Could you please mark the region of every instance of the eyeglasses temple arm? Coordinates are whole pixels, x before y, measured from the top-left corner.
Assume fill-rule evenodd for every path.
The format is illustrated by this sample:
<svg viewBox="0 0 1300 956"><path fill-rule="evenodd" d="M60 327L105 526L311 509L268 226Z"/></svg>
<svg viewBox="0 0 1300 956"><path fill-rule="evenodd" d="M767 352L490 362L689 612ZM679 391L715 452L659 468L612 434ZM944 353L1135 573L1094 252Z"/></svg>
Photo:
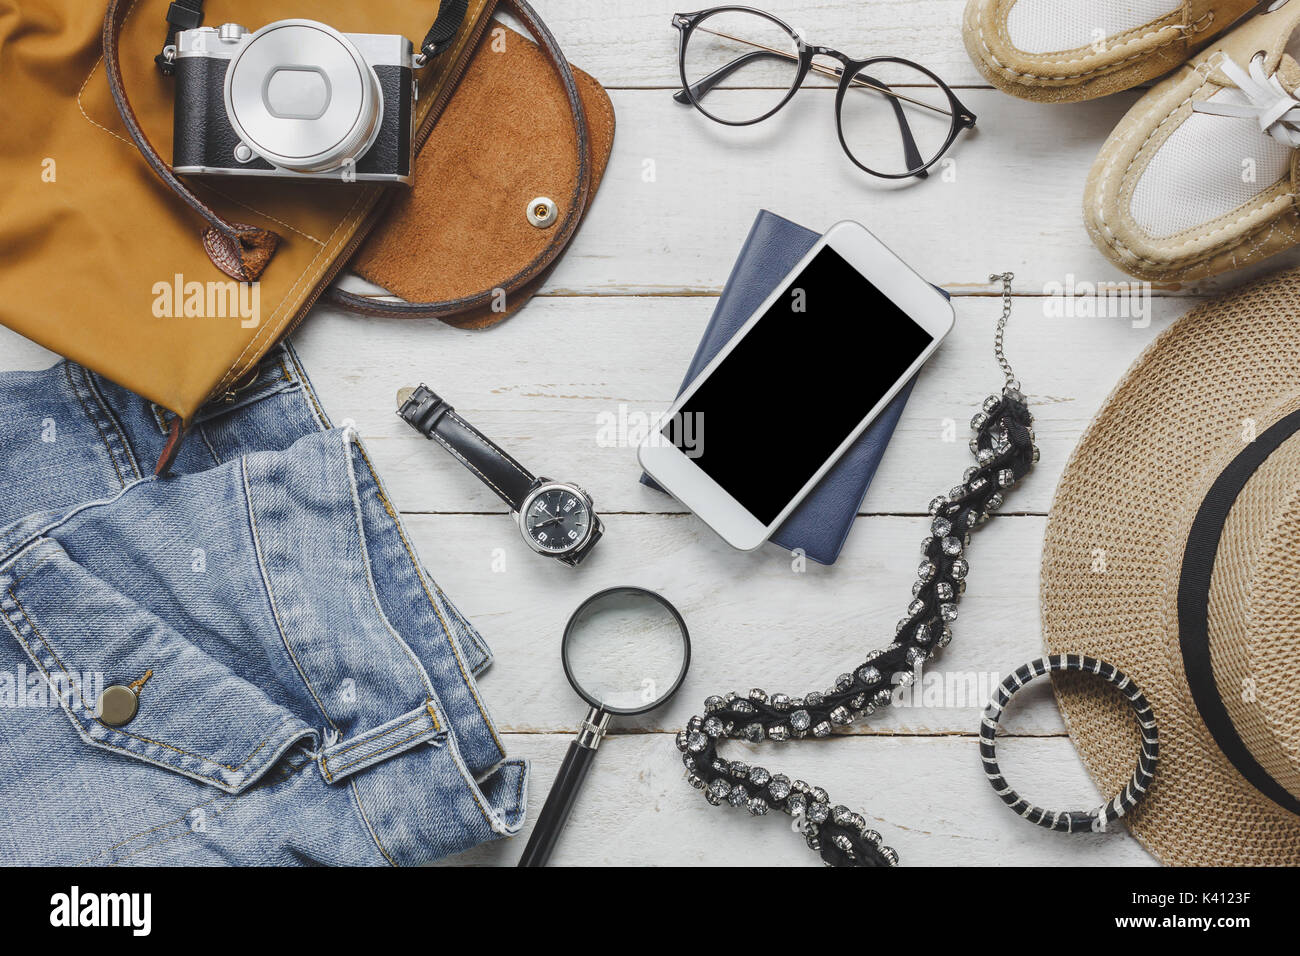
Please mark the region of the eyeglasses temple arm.
<svg viewBox="0 0 1300 956"><path fill-rule="evenodd" d="M924 165L924 161L919 151L905 113L897 97L891 95L886 97L893 108L896 119L899 125L903 144L905 161L909 170L916 169L915 178L928 178L928 171L920 168ZM864 78L865 84L874 89L879 88L891 92L887 84L880 80L868 76Z"/></svg>
<svg viewBox="0 0 1300 956"><path fill-rule="evenodd" d="M770 58L786 59L781 53L761 49L743 54L702 78L688 88L681 89L674 93L673 98L677 103L690 105L692 98L700 100L735 71L759 59Z"/></svg>

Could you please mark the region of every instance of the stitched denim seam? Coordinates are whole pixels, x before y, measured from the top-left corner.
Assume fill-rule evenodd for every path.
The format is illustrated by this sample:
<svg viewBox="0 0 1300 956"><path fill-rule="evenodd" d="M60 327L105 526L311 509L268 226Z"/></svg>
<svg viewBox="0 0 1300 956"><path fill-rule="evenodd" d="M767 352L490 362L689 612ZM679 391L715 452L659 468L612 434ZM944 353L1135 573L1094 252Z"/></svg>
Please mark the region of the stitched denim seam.
<svg viewBox="0 0 1300 956"><path fill-rule="evenodd" d="M158 847L188 835L194 835L197 831L190 827L176 834L150 844L107 865L113 867L118 866L133 858ZM238 795L229 795L229 802L209 818L215 819L228 811L239 807ZM306 764L295 769L289 776L293 776L300 772Z"/></svg>
<svg viewBox="0 0 1300 956"><path fill-rule="evenodd" d="M106 724L99 718L91 718L99 725L112 732L143 742L170 749L180 754L198 759L236 773L255 756L283 726L291 722L293 718L289 717L283 719L255 748L239 765L229 765L202 754L194 753L172 745L135 734ZM11 587L8 593L30 628L59 666L73 686L77 686L69 670L38 628ZM82 690L78 687L78 696L89 714L95 711L85 699Z"/></svg>
<svg viewBox="0 0 1300 956"><path fill-rule="evenodd" d="M94 373L87 369L83 372L88 387L96 399L101 410L112 426L117 435L135 478L143 477L137 458L119 418L106 398Z"/></svg>
<svg viewBox="0 0 1300 956"><path fill-rule="evenodd" d="M385 629L407 657L427 692L426 702L437 701L437 695L427 671L395 629L380 605L373 575L369 551L365 536L364 522L354 464L350 449L355 443L346 428L341 434L343 455L347 466L349 485L356 527L368 589L373 607ZM327 776L327 781L332 782L333 777L324 759L321 767ZM357 800L361 803L360 794L357 790ZM334 771L340 772L347 767Z"/></svg>
<svg viewBox="0 0 1300 956"><path fill-rule="evenodd" d="M505 756L505 748L466 668L460 648L455 640L450 627L440 607L430 591L420 565L397 513L384 491L377 474L361 442L357 441L355 446L371 475L380 501L392 521L428 601L438 619L463 681L501 756Z"/></svg>
<svg viewBox="0 0 1300 956"><path fill-rule="evenodd" d="M439 699L426 670L414 656L408 645L394 629L380 606L371 568L368 546L365 539L365 531L354 461L351 454L351 447L361 448L359 439L354 439L346 428L342 435L345 458L347 465L354 510L368 583L375 608L390 634L411 660L428 691L428 699L435 702ZM495 831L495 818L483 803L481 792L460 755L454 736L446 735L454 761L469 786L470 793L480 812ZM495 730L487 720L488 730L495 739ZM458 657L458 664L464 672Z"/></svg>
<svg viewBox="0 0 1300 956"><path fill-rule="evenodd" d="M328 431L332 427L329 423L329 419L320 405L308 378L297 357L296 352L290 343L285 342L283 346L288 360L292 363L297 380L308 399L312 413L316 419L320 431Z"/></svg>
<svg viewBox="0 0 1300 956"><path fill-rule="evenodd" d="M180 816L163 822L144 830L138 832L117 843L79 861L73 866L83 866L99 857L117 850L138 839L186 820L192 813L221 799L234 800L234 794L220 793L215 796L192 807Z"/></svg>
<svg viewBox="0 0 1300 956"><path fill-rule="evenodd" d="M232 766L201 754L191 752L175 746L110 726L97 717L91 718L94 722L112 733L171 750L179 754L237 773L285 726L292 722L293 716L282 719L275 727L240 764ZM69 680L69 684L76 688L78 697L89 714L93 714L94 710L85 699L83 692L68 669L37 627L11 586L7 592L29 627ZM129 749L106 740L93 741L143 759L148 758ZM18 640L30 649L29 643L25 641L6 615L6 621ZM34 657L49 682L49 672L34 653ZM215 776L196 771L197 775L215 780ZM223 779L221 785L229 785Z"/></svg>
<svg viewBox="0 0 1300 956"><path fill-rule="evenodd" d="M205 423L198 423L196 429L201 439L208 450L216 466L220 466L223 462L211 442L205 427Z"/></svg>
<svg viewBox="0 0 1300 956"><path fill-rule="evenodd" d="M63 368L70 387L87 418L99 434L121 487L125 489L127 485L119 466L114 453L100 422L96 420L79 388L73 379L70 362L65 362Z"/></svg>
<svg viewBox="0 0 1300 956"><path fill-rule="evenodd" d="M15 527L11 524L2 530L23 530L27 536L16 540L12 537L0 537L0 567L14 566L22 554L38 546L43 540L54 541L49 536L51 532L62 527L83 513L111 505L136 488L157 481L156 476L147 476L132 482L108 498L86 502L54 516L45 524L38 527ZM28 576L35 568L29 568L22 577ZM17 524L22 526L21 519Z"/></svg>
<svg viewBox="0 0 1300 956"><path fill-rule="evenodd" d="M38 655L34 653L29 642L24 639L12 620L5 614L4 618L7 626L16 639L24 646L45 677L47 682L50 683L50 676L49 671ZM34 626L20 603L18 607L27 621L28 626L41 641L50 655L59 665L62 670L72 679L65 666L45 640L39 631ZM143 755L137 754L126 748L108 741L93 741L109 748L115 749L160 766L166 766ZM80 688L77 688L77 693L87 711L93 713L93 711L85 700ZM80 721L73 717L73 721L78 727L83 729ZM18 602L11 589L9 593L15 602ZM133 736L124 732L118 731L126 736ZM206 779L210 779L206 775L198 774ZM154 743L153 741L147 741L145 742ZM210 763L216 763L212 761L207 761ZM185 753L182 750L177 752ZM168 748L174 750L177 748ZM164 747L169 746L164 744Z"/></svg>
<svg viewBox="0 0 1300 956"><path fill-rule="evenodd" d="M266 565L257 524L249 482L247 456L240 460L242 482L245 495L251 533L265 592L283 645L300 677L325 719L334 730L342 732L331 716L303 668L292 648L282 622Z"/></svg>
<svg viewBox="0 0 1300 956"><path fill-rule="evenodd" d="M165 435L169 432L167 423L164 417L164 411L158 404L150 402L150 406L154 420L158 427L160 434Z"/></svg>
<svg viewBox="0 0 1300 956"><path fill-rule="evenodd" d="M366 813L360 795L355 778L350 778L348 782L350 786L359 813L374 843L387 862L394 867L399 866L383 844L373 824Z"/></svg>
<svg viewBox="0 0 1300 956"><path fill-rule="evenodd" d="M426 690L426 699L438 700L437 695L427 671L406 642L397 631L384 612L379 600L366 536L357 480L351 453L352 440L346 429L342 434L344 457L347 465L350 495L352 500L355 525L370 599L375 612L386 631L406 656Z"/></svg>
<svg viewBox="0 0 1300 956"><path fill-rule="evenodd" d="M50 561L57 557L57 552L52 552L42 557L31 567L27 569L20 575L13 578L12 583L15 586L29 577Z"/></svg>
<svg viewBox="0 0 1300 956"><path fill-rule="evenodd" d="M91 414L96 416L96 425L101 431L112 456L120 459L117 463L119 469L126 468L129 472L126 484L141 476L138 465L127 444L125 436L118 421L110 412L105 402L97 392L90 370L82 366L77 366L80 384L78 388L84 388Z"/></svg>
<svg viewBox="0 0 1300 956"><path fill-rule="evenodd" d="M136 857L165 844L181 838L185 836L195 834L193 828L187 828L173 835L149 844L137 850L107 864L108 867L117 867ZM232 798L232 801L213 814L210 818L214 820L235 806L235 802Z"/></svg>
<svg viewBox="0 0 1300 956"><path fill-rule="evenodd" d="M17 540L12 537L0 537L0 567L12 564L20 553L28 549L41 538L46 538L52 531L63 526L83 513L98 508L114 504L126 494L143 485L156 481L157 477L151 475L132 482L116 492L108 498L82 503L50 519L48 523L39 527L24 527L21 520L17 523L20 527L16 528L11 524L1 531L22 531L26 536Z"/></svg>
<svg viewBox="0 0 1300 956"><path fill-rule="evenodd" d="M493 833L506 834L507 830L504 821L494 812L488 811L480 798L481 788L469 773L460 756L454 734L446 733L442 736L446 742L453 762L477 807ZM382 842L376 829L366 812L360 794L355 775L347 781L352 790L358 811L377 848L387 861L394 867L399 866ZM503 761L498 767L509 765L518 767L519 773L514 804L516 809L524 804L524 790L527 778L527 764L522 761Z"/></svg>
<svg viewBox="0 0 1300 956"><path fill-rule="evenodd" d="M449 753L469 792L471 797L490 828L495 832L501 832L497 825L498 821L495 811L490 811L484 801L484 795L478 783L470 772L460 753L458 742L453 734L447 734L444 738Z"/></svg>
<svg viewBox="0 0 1300 956"><path fill-rule="evenodd" d="M483 662L470 671L476 679L495 661L495 655L482 636L476 632L466 637L475 649L483 655ZM416 570L426 588L432 585L432 592L436 594L440 609L445 605L450 608L451 603L442 589L437 583L428 579L422 566L417 563ZM447 634L448 641L457 656L463 656L462 641L448 625ZM460 615L459 622L468 630L472 630L472 626ZM449 608L444 616L448 618L455 617L458 613Z"/></svg>

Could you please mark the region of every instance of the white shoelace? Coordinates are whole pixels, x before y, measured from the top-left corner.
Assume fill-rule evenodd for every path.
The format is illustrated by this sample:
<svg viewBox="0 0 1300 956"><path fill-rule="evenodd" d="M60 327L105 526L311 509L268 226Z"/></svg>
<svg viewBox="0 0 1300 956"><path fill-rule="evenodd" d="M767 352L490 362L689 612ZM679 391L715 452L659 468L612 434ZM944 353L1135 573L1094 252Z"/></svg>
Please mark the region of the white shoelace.
<svg viewBox="0 0 1300 956"><path fill-rule="evenodd" d="M1199 101L1193 104L1193 111L1209 114L1248 119L1257 122L1261 132L1271 136L1291 148L1300 147L1300 99L1285 89L1275 74L1269 75L1265 72L1263 56L1258 55L1249 62L1249 72L1225 56L1215 64L1246 98L1247 102L1239 103Z"/></svg>

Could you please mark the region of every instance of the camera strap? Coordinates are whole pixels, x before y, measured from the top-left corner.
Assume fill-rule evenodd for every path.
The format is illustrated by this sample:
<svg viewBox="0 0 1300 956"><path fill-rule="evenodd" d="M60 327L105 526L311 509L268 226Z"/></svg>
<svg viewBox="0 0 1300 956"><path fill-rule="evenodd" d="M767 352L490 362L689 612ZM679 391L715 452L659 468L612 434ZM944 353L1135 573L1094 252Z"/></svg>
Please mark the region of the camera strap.
<svg viewBox="0 0 1300 956"><path fill-rule="evenodd" d="M176 34L182 30L195 29L203 24L203 0L172 0L166 14L167 30L162 51L154 59L161 73L168 76L173 75L175 69L173 59ZM468 9L468 0L441 0L435 21L420 45L421 54L426 62L439 55L457 36Z"/></svg>
<svg viewBox="0 0 1300 956"><path fill-rule="evenodd" d="M440 54L458 33L468 8L468 0L441 0L436 19L421 44L421 50L425 57L431 59Z"/></svg>
<svg viewBox="0 0 1300 956"><path fill-rule="evenodd" d="M155 62L163 75L172 76L175 70L174 62L168 56L169 47L174 49L176 33L182 30L193 29L203 25L203 0L172 0L166 13L167 31L162 51L155 57Z"/></svg>

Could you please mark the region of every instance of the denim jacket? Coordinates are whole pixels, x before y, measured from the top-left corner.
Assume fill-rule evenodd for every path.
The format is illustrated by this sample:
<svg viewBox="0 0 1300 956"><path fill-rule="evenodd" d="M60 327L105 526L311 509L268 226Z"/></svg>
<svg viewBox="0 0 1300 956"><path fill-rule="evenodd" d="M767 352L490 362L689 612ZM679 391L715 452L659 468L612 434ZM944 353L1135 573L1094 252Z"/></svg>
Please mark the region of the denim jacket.
<svg viewBox="0 0 1300 956"><path fill-rule="evenodd" d="M166 440L167 413L68 361L42 372L0 373L0 685L0 858L11 864L411 864L429 861L517 831L524 816L527 767L508 758L473 680L490 661L488 647L427 574L355 431L331 427L291 347L273 350L253 381L199 417L166 479L149 474ZM127 723L107 722L99 698L111 686L137 694L137 711Z"/></svg>

